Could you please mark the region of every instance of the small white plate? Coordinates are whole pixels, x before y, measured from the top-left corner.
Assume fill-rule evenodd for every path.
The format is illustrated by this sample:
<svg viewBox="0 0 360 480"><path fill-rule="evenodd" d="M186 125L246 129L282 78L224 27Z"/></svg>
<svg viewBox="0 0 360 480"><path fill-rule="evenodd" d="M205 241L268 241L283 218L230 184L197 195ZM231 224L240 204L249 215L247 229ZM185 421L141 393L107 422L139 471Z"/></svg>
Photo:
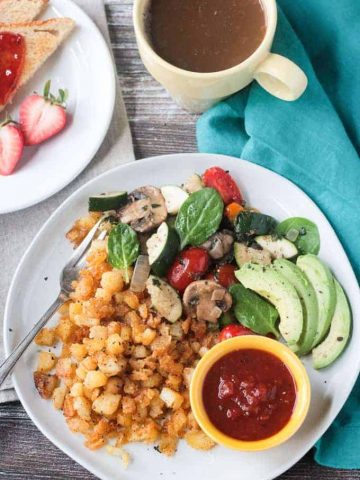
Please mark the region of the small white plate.
<svg viewBox="0 0 360 480"><path fill-rule="evenodd" d="M115 72L112 57L104 38L90 18L75 4L70 0L52 0L46 12L46 18L59 17L71 17L76 23L76 28L62 46L44 65L27 85L18 92L9 111L14 119L18 118L18 107L25 97L35 91L41 93L46 80L52 79L52 91L56 94L59 88L68 88L70 97L68 102L69 123L63 132L38 147L25 147L23 158L11 176L0 176L0 214L16 211L33 205L49 197L59 191L72 181L91 161L101 144L109 127L115 103Z"/></svg>
<svg viewBox="0 0 360 480"><path fill-rule="evenodd" d="M72 249L64 235L75 219L86 213L88 196L95 193L122 189L130 191L139 185L152 184L160 186L166 184L181 184L187 177L195 172L201 173L210 166L217 165L229 170L239 184L248 203L280 220L292 216L302 216L311 219L318 225L321 237L320 257L327 262L347 293L353 312L353 331L352 338L346 351L331 367L321 371L314 371L309 357L304 362L311 380L312 396L310 411L301 429L285 444L265 452L243 453L218 447L208 452L195 451L181 441L176 455L171 459L161 455L150 446L140 444L125 446L134 459L126 472L122 470L119 460L101 451L91 452L84 447L82 438L70 432L61 413L54 410L51 403L40 398L33 384L33 374L38 348L34 345L26 353L17 366L13 378L17 393L26 411L41 431L56 445L75 460L100 478L106 480L138 480L144 478L151 480L187 479L228 480L250 479L255 480L268 480L276 477L296 463L314 444L330 425L345 402L353 386L359 371L360 363L358 348L360 341L360 295L357 282L349 262L337 237L325 217L311 200L291 182L268 170L245 161L219 155L195 154L180 154L157 157L116 168L96 178L75 192L52 216L40 231L23 258L14 277L6 304L4 337L7 355L32 326L57 295L59 284L58 277L66 259L70 256Z"/></svg>

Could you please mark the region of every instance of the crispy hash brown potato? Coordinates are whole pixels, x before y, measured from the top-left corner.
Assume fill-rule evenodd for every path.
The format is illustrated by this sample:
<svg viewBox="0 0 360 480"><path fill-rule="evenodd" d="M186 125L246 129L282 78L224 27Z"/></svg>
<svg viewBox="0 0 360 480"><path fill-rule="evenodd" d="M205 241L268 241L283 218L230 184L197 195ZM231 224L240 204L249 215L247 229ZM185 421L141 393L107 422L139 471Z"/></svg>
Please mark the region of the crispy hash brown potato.
<svg viewBox="0 0 360 480"><path fill-rule="evenodd" d="M111 267L107 261L107 240L95 240L87 256L87 265L73 285L74 290L70 301L59 310L60 318L56 328L44 328L35 339L36 344L47 348L39 354L37 370L34 374L34 382L42 398L51 399L55 408L62 411L70 430L85 435L85 446L94 451L108 444L107 451L123 458L125 465L130 461L122 447L129 442L156 443L158 451L170 456L175 453L179 439L184 438L191 447L206 451L216 445L200 429L191 412L189 397L189 386L193 370L202 355L218 341L218 333L208 331L204 322L185 317L174 324L169 323L150 308L150 298L146 293L136 294L130 291L125 283L123 273ZM67 237L77 245L96 222L94 215L77 221ZM61 352L58 359L48 348L61 343Z"/></svg>

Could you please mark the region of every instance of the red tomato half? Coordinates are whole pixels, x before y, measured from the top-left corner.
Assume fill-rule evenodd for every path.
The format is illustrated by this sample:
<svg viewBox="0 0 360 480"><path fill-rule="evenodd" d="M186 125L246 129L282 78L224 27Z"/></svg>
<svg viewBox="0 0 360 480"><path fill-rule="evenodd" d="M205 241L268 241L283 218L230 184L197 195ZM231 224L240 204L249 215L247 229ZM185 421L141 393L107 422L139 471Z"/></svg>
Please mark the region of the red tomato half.
<svg viewBox="0 0 360 480"><path fill-rule="evenodd" d="M220 341L223 341L237 336L248 335L256 335L253 331L244 326L240 324L236 325L237 324L231 324L227 326L221 331L220 337Z"/></svg>
<svg viewBox="0 0 360 480"><path fill-rule="evenodd" d="M220 265L217 271L217 276L219 284L226 288L228 288L232 285L237 282L237 280L234 273L237 269L234 265L229 264Z"/></svg>
<svg viewBox="0 0 360 480"><path fill-rule="evenodd" d="M210 260L208 252L201 248L191 247L178 255L170 269L167 276L169 283L180 292L183 292L189 284L205 275L209 268Z"/></svg>
<svg viewBox="0 0 360 480"><path fill-rule="evenodd" d="M206 171L203 175L203 181L206 187L210 187L216 189L221 196L226 206L232 202L243 203L243 198L239 188L234 180L228 172L219 167L212 167Z"/></svg>

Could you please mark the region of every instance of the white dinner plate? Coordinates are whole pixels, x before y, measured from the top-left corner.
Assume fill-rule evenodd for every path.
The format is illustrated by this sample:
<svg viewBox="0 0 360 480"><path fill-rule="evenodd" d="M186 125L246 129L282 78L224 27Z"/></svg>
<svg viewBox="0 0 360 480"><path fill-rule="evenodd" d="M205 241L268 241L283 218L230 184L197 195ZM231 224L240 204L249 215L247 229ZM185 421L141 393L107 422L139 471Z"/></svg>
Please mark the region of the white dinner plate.
<svg viewBox="0 0 360 480"><path fill-rule="evenodd" d="M43 66L29 83L19 91L8 110L14 119L18 119L18 107L25 97L35 91L42 93L45 82L52 79L52 91L56 94L59 88L67 88L69 92L68 108L69 120L66 129L55 137L36 147L26 147L21 161L11 176L0 176L0 214L16 211L33 205L49 197L59 191L72 181L90 162L103 141L109 127L115 102L115 72L113 60L105 40L91 19L75 4L70 0L52 0L43 18L70 17L76 22L76 28L64 43Z"/></svg>
<svg viewBox="0 0 360 480"><path fill-rule="evenodd" d="M354 323L352 338L344 354L329 368L319 371L313 369L309 358L304 361L311 380L312 396L310 411L301 429L286 443L268 451L253 453L243 453L218 447L206 453L194 450L181 440L176 456L169 458L160 454L151 446L140 444L125 446L134 459L127 470L122 470L120 460L101 451L92 452L83 447L83 438L70 432L61 413L54 410L51 402L40 399L33 383L33 375L38 347L32 346L20 361L13 376L16 391L25 409L36 425L50 440L67 454L101 479L146 480L188 480L193 479L222 480L268 480L276 477L296 463L314 444L330 425L343 405L353 386L359 371L360 359L358 348L360 341L360 295L356 279L346 255L335 233L322 213L310 199L292 183L270 171L245 161L220 155L196 154L179 154L152 158L116 168L87 183L64 202L45 224L34 240L20 263L12 283L7 301L5 315L5 347L8 354L50 304L57 294L59 286L58 280L61 269L73 249L64 236L76 218L86 214L89 195L105 191L130 190L142 185L151 184L159 186L166 184L180 184L195 171L200 173L210 166L217 165L229 170L240 186L248 203L280 220L293 216L303 216L312 220L318 225L321 237L320 257L327 262L347 293L352 308Z"/></svg>

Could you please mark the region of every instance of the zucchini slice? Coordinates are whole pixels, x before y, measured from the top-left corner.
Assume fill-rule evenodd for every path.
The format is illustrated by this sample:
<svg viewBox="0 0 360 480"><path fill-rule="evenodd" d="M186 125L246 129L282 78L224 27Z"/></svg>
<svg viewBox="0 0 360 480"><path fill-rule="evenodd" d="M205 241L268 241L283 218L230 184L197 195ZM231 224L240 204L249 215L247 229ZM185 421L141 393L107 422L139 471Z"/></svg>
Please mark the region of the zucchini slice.
<svg viewBox="0 0 360 480"><path fill-rule="evenodd" d="M123 191L118 192L113 192L92 196L89 199L89 212L103 212L112 210L116 210L123 206L127 203L128 197L127 192Z"/></svg>
<svg viewBox="0 0 360 480"><path fill-rule="evenodd" d="M156 233L149 238L146 243L147 249L149 256L149 262L151 266L152 272L156 275L161 277L165 276L173 262L179 250L179 239L177 233L173 228L169 227L167 223L163 222L158 229Z"/></svg>
<svg viewBox="0 0 360 480"><path fill-rule="evenodd" d="M298 250L294 244L285 238L278 239L274 239L271 235L266 235L262 236L255 237L255 241L264 249L270 252L273 258L279 259L283 258L287 259L295 257L298 253Z"/></svg>
<svg viewBox="0 0 360 480"><path fill-rule="evenodd" d="M257 249L250 247L248 247L244 244L235 242L234 247L234 255L236 262L239 267L247 263L254 263L264 265L269 265L271 262L271 254L267 250Z"/></svg>
<svg viewBox="0 0 360 480"><path fill-rule="evenodd" d="M183 203L185 202L189 195L181 188L177 186L173 186L165 186L160 189L162 194L165 199L165 202L167 210L170 215L174 215L178 213Z"/></svg>
<svg viewBox="0 0 360 480"><path fill-rule="evenodd" d="M146 287L151 299L152 305L160 315L173 324L182 316L182 303L178 294L169 284L158 277L150 275L146 283Z"/></svg>

